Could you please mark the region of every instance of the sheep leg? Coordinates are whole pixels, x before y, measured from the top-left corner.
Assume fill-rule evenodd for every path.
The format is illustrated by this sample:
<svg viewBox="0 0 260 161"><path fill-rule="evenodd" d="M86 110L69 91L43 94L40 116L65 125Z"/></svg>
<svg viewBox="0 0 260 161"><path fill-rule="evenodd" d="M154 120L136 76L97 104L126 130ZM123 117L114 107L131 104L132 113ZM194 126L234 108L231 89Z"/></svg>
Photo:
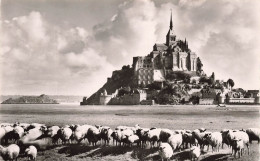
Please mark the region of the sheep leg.
<svg viewBox="0 0 260 161"><path fill-rule="evenodd" d="M247 142L246 147L247 145L248 154L249 156L249 150L250 152L249 148L249 144Z"/></svg>

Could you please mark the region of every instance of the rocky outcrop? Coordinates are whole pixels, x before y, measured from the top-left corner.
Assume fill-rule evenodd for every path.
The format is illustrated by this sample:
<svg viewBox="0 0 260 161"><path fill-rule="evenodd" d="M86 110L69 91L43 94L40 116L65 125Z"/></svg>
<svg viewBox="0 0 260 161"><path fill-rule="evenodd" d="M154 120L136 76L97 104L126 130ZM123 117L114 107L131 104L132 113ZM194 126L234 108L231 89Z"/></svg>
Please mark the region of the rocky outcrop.
<svg viewBox="0 0 260 161"><path fill-rule="evenodd" d="M124 66L121 70L114 71L111 78L108 78L107 82L96 92L89 97L86 102L86 103L80 105L98 105L99 103L100 94L104 91L104 89L106 90L108 94L111 94L121 87L125 87L130 86L128 87L134 88L135 87L134 80L134 72L132 68Z"/></svg>

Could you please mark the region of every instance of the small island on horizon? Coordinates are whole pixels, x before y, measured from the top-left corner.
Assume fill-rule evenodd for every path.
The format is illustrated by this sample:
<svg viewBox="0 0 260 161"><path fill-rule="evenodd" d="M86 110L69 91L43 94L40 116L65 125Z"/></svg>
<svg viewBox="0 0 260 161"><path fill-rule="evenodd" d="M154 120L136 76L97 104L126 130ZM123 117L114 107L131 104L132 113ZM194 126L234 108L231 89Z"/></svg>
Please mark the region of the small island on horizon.
<svg viewBox="0 0 260 161"><path fill-rule="evenodd" d="M49 98L50 97L44 94L43 94L39 96L22 96L18 98L10 98L2 102L1 104L59 104L57 100Z"/></svg>

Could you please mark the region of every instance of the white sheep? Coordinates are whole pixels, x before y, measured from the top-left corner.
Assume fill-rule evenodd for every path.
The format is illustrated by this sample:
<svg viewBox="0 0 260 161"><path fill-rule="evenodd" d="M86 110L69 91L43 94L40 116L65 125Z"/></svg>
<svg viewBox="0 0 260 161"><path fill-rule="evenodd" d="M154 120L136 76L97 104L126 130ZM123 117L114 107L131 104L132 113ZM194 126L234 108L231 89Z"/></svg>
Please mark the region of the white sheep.
<svg viewBox="0 0 260 161"><path fill-rule="evenodd" d="M145 137L146 137L149 142L150 140L151 148L154 146L155 142L157 142L157 145L160 139L160 135L161 129L156 129L158 128L150 130L145 133Z"/></svg>
<svg viewBox="0 0 260 161"><path fill-rule="evenodd" d="M34 129L31 129L28 131L24 133L24 137L23 135L20 140L23 142L33 141L41 137L44 133L41 129L37 128L32 128Z"/></svg>
<svg viewBox="0 0 260 161"><path fill-rule="evenodd" d="M181 146L183 141L182 134L173 134L175 135L170 135L172 136L168 138L168 141L167 141L172 148L173 150L180 149Z"/></svg>
<svg viewBox="0 0 260 161"><path fill-rule="evenodd" d="M0 145L0 153L4 160L12 160L17 159L18 155L19 157L20 150L19 146L15 144L12 144L6 147L4 147Z"/></svg>
<svg viewBox="0 0 260 161"><path fill-rule="evenodd" d="M239 139L243 140L243 143L247 146L248 154L249 156L249 150L250 152L249 145L249 137L247 133L242 131L233 132L232 130L229 130L227 136L227 141L228 141L231 146L232 144L232 155L233 153L233 140L236 139L241 140Z"/></svg>
<svg viewBox="0 0 260 161"><path fill-rule="evenodd" d="M239 159L241 155L242 157L242 153L244 149L244 143L242 139L235 139L237 138L233 139L233 145L232 146L234 150L234 156L236 159L236 154L238 151Z"/></svg>
<svg viewBox="0 0 260 161"><path fill-rule="evenodd" d="M249 138L249 142L252 143L252 140L257 140L259 144L260 140L260 128L248 128L246 131L247 135L248 133Z"/></svg>
<svg viewBox="0 0 260 161"><path fill-rule="evenodd" d="M25 154L28 158L28 160L36 160L37 154L37 150L35 146L32 145L30 146L25 150Z"/></svg>
<svg viewBox="0 0 260 161"><path fill-rule="evenodd" d="M204 136L204 137L209 143L212 147L212 152L214 152L215 147L216 149L219 153L219 148L221 145L223 141L222 136L223 135L219 132L211 132L213 133L209 133Z"/></svg>
<svg viewBox="0 0 260 161"><path fill-rule="evenodd" d="M79 143L85 138L88 132L89 128L93 128L92 127L94 128L94 126L90 125L86 125L87 124L80 126L81 125L77 125L75 128L74 135L74 139Z"/></svg>
<svg viewBox="0 0 260 161"><path fill-rule="evenodd" d="M70 141L72 134L72 130L70 128L66 127L66 128L63 127L59 129L57 133L57 137L61 139L63 144L70 143Z"/></svg>
<svg viewBox="0 0 260 161"><path fill-rule="evenodd" d="M126 139L126 143L130 145L128 146L131 146L135 143L137 143L137 146L139 144L140 140L138 136L136 135L130 135L132 136L127 136Z"/></svg>
<svg viewBox="0 0 260 161"><path fill-rule="evenodd" d="M60 128L59 126L50 126L52 127L48 127L46 132L47 134L47 136L51 137L55 136Z"/></svg>
<svg viewBox="0 0 260 161"><path fill-rule="evenodd" d="M194 159L195 161L197 159L198 160L201 154L200 148L196 146L192 146L190 149L190 155L191 161Z"/></svg>
<svg viewBox="0 0 260 161"><path fill-rule="evenodd" d="M167 159L165 160L169 160L172 156L173 154L173 150L171 146L167 143L161 143L160 147L159 148L159 152L158 150L160 157L161 155L162 160Z"/></svg>

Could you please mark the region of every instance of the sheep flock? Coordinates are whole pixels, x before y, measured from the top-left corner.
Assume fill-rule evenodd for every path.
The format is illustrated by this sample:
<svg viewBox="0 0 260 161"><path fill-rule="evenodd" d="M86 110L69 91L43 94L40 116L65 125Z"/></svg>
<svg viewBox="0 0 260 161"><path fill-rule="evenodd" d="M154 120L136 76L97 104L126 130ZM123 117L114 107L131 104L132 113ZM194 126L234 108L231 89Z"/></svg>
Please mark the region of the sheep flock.
<svg viewBox="0 0 260 161"><path fill-rule="evenodd" d="M134 126L118 126L114 129L107 126L95 125L90 125L86 124L82 125L66 125L62 127L56 126L46 126L45 124L35 123L21 123L18 122L14 123L0 123L0 154L4 160L13 160L22 157L28 157L29 160L36 160L37 156L37 150L41 149L42 143L41 145L42 140L47 139L51 140L51 145L83 144L86 146L94 146L98 145L107 146L121 146L145 148L157 148L161 159L171 159L176 151L188 150L190 159L192 160L197 159L211 148L213 152L218 152L225 145L231 149L231 153L235 158L239 158L243 155L250 155L250 144L254 141L260 142L260 128L249 128L245 130L223 129L220 131L209 131L204 128L201 128L193 130L176 130L154 127L148 128L140 127L138 124Z"/></svg>

